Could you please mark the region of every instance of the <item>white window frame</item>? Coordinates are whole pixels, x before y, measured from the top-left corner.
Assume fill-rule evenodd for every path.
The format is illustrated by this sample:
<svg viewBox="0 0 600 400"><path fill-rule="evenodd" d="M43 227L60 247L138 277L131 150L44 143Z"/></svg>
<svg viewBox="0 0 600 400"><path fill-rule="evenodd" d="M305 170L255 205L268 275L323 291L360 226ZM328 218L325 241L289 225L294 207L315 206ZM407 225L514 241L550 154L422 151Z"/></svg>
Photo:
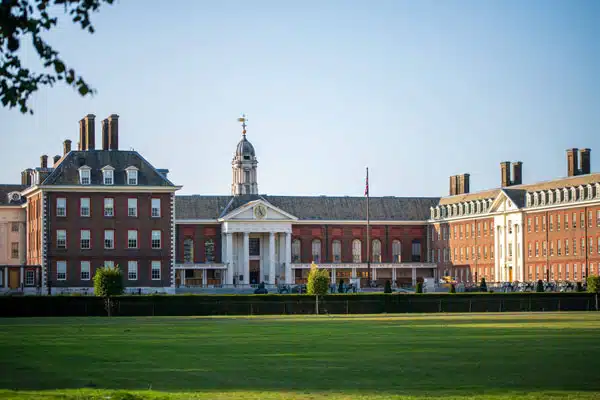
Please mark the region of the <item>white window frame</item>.
<svg viewBox="0 0 600 400"><path fill-rule="evenodd" d="M127 235L128 241L127 248L130 249L137 249L139 245L138 236L138 231L136 230L128 230L128 237ZM135 241L135 246L131 247L132 241Z"/></svg>
<svg viewBox="0 0 600 400"><path fill-rule="evenodd" d="M128 198L127 203L127 213L128 217L137 217L138 215L138 199L136 198Z"/></svg>
<svg viewBox="0 0 600 400"><path fill-rule="evenodd" d="M56 200L56 216L59 217L66 217L67 215L67 209L66 198L64 197L58 197Z"/></svg>
<svg viewBox="0 0 600 400"><path fill-rule="evenodd" d="M127 168L126 169L126 184L129 185L134 185L132 186L138 185L139 179L138 173L138 169L135 167L131 166Z"/></svg>
<svg viewBox="0 0 600 400"><path fill-rule="evenodd" d="M127 275L127 279L131 281L137 281L138 279L138 263L137 261L130 260L128 263Z"/></svg>
<svg viewBox="0 0 600 400"><path fill-rule="evenodd" d="M105 166L102 170L103 176L103 180L102 180L104 185L114 185L114 168L110 166Z"/></svg>
<svg viewBox="0 0 600 400"><path fill-rule="evenodd" d="M159 198L152 198L151 201L151 217L154 218L160 218L161 216L161 199Z"/></svg>
<svg viewBox="0 0 600 400"><path fill-rule="evenodd" d="M114 249L115 241L115 230L111 229L105 229L104 232L104 249ZM107 243L109 243L109 246L107 246Z"/></svg>
<svg viewBox="0 0 600 400"><path fill-rule="evenodd" d="M113 268L115 267L114 261L110 260L106 260L104 261L102 266L104 267Z"/></svg>
<svg viewBox="0 0 600 400"><path fill-rule="evenodd" d="M56 232L56 248L59 249L66 249L67 247L67 230L65 229L58 229ZM63 233L64 231L64 238L61 238L61 233ZM64 245L62 245L62 242L64 242Z"/></svg>
<svg viewBox="0 0 600 400"><path fill-rule="evenodd" d="M154 249L161 249L162 247L162 231L160 230L152 230L151 235L151 248ZM155 246L156 241L158 241L158 247ZM157 240L156 235L158 235L158 239Z"/></svg>
<svg viewBox="0 0 600 400"><path fill-rule="evenodd" d="M25 271L24 284L26 286L33 286L35 283L35 271L30 269Z"/></svg>
<svg viewBox="0 0 600 400"><path fill-rule="evenodd" d="M332 250L333 262L336 263L340 263L341 261L341 241L336 239L332 243Z"/></svg>
<svg viewBox="0 0 600 400"><path fill-rule="evenodd" d="M161 262L159 261L151 261L151 280L160 280L161 278ZM155 273L157 270L158 272L157 276L155 276Z"/></svg>
<svg viewBox="0 0 600 400"><path fill-rule="evenodd" d="M320 263L321 261L321 247L322 243L320 239L313 239L311 243L311 247L312 261L316 263Z"/></svg>
<svg viewBox="0 0 600 400"><path fill-rule="evenodd" d="M56 262L56 279L59 281L63 281L67 279L67 262L63 260Z"/></svg>
<svg viewBox="0 0 600 400"><path fill-rule="evenodd" d="M79 183L82 185L91 185L91 168L87 166L83 166L79 168Z"/></svg>
<svg viewBox="0 0 600 400"><path fill-rule="evenodd" d="M114 217L115 215L114 198L110 197L106 197L105 196L103 204L104 203L103 211L104 217Z"/></svg>
<svg viewBox="0 0 600 400"><path fill-rule="evenodd" d="M80 232L80 249L84 250L88 250L91 249L91 230L87 229L81 229ZM87 241L87 247L84 246L85 242L83 241Z"/></svg>
<svg viewBox="0 0 600 400"><path fill-rule="evenodd" d="M91 215L91 198L87 197L83 197L81 198L80 199L80 217L90 217ZM84 204L87 200L87 207L84 207ZM84 211L88 210L87 211L87 212Z"/></svg>
<svg viewBox="0 0 600 400"><path fill-rule="evenodd" d="M362 243L360 239L354 239L352 242L352 262L355 263L361 263L362 261Z"/></svg>
<svg viewBox="0 0 600 400"><path fill-rule="evenodd" d="M292 256L292 263L297 263L301 262L301 243L300 239L295 238L292 242L292 250L291 248Z"/></svg>
<svg viewBox="0 0 600 400"><path fill-rule="evenodd" d="M89 261L81 261L80 264L80 279L83 281L89 281L91 278L91 262Z"/></svg>

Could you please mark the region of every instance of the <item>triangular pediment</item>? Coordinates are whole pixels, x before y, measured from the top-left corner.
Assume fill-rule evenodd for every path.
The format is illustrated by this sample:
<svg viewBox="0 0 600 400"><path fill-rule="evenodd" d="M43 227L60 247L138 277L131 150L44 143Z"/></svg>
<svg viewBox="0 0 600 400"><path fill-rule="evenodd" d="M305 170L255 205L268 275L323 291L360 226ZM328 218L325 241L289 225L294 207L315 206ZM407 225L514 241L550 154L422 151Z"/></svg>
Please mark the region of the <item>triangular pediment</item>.
<svg viewBox="0 0 600 400"><path fill-rule="evenodd" d="M246 203L230 212L218 220L223 221L284 221L297 220L298 218L274 206L268 202L261 199Z"/></svg>
<svg viewBox="0 0 600 400"><path fill-rule="evenodd" d="M518 206L512 198L502 189L497 195L492 204L488 212L508 212L520 210Z"/></svg>

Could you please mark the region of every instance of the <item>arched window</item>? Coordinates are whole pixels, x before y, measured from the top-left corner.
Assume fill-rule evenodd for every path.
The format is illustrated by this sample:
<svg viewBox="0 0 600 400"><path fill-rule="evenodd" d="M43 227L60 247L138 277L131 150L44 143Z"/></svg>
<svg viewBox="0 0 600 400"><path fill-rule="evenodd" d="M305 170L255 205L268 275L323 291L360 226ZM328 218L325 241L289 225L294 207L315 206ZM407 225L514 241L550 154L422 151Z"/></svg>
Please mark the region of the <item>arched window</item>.
<svg viewBox="0 0 600 400"><path fill-rule="evenodd" d="M184 241L184 254L183 252L184 263L193 263L194 261L194 243L193 239L187 237Z"/></svg>
<svg viewBox="0 0 600 400"><path fill-rule="evenodd" d="M393 240L392 244L393 262L396 263L400 263L401 261L401 242L398 240Z"/></svg>
<svg viewBox="0 0 600 400"><path fill-rule="evenodd" d="M356 263L360 263L362 260L362 248L361 250L362 245L360 240L355 238L352 242L352 250L353 262Z"/></svg>
<svg viewBox="0 0 600 400"><path fill-rule="evenodd" d="M213 239L209 239L205 241L205 258L206 262L214 262L215 258L215 248Z"/></svg>
<svg viewBox="0 0 600 400"><path fill-rule="evenodd" d="M312 242L312 259L315 263L319 263L321 260L321 241L318 239L314 239Z"/></svg>
<svg viewBox="0 0 600 400"><path fill-rule="evenodd" d="M341 262L341 242L338 240L334 240L332 244L332 248L333 260L334 263L338 263Z"/></svg>
<svg viewBox="0 0 600 400"><path fill-rule="evenodd" d="M412 248L411 261L416 262L421 262L421 245L420 240L416 239L412 241Z"/></svg>
<svg viewBox="0 0 600 400"><path fill-rule="evenodd" d="M377 239L376 239L372 241L372 262L376 263L380 263L381 261L381 241Z"/></svg>
<svg viewBox="0 0 600 400"><path fill-rule="evenodd" d="M292 263L296 263L300 262L301 244L300 240L298 239L294 239L292 243Z"/></svg>

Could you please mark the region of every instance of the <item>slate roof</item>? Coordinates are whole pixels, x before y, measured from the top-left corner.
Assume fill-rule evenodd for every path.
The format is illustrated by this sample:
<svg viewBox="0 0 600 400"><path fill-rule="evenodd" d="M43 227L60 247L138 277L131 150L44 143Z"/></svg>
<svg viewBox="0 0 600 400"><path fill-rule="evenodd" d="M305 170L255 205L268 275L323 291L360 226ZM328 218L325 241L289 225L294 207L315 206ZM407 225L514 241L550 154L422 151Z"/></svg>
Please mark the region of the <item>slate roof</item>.
<svg viewBox="0 0 600 400"><path fill-rule="evenodd" d="M9 199L8 194L12 192L20 192L26 189L28 185L12 184L0 184L0 206L13 205L17 204L21 204L25 202L25 198L23 196L20 201L14 202Z"/></svg>
<svg viewBox="0 0 600 400"><path fill-rule="evenodd" d="M193 195L191 196L176 196L176 216L177 220L186 219L216 219L227 214L250 201L261 199L282 210L297 217L301 220L312 220L316 221L325 220L366 220L366 197L330 196L281 196L259 195L229 196L209 196ZM370 219L374 221L423 221L428 219L430 214L430 207L437 205L439 198L371 197L369 206L370 210Z"/></svg>
<svg viewBox="0 0 600 400"><path fill-rule="evenodd" d="M558 189L566 187L576 187L581 185L594 184L600 181L600 173L592 173L590 174L582 175L570 177L566 177L553 180L529 184L516 185L502 188L497 188L473 193L443 197L439 200L439 205L443 205L454 204L467 201L471 201L494 198L503 190L518 207L524 207L526 202L526 194L537 191L553 189Z"/></svg>
<svg viewBox="0 0 600 400"><path fill-rule="evenodd" d="M87 151L71 151L64 157L45 180L42 184L47 185L79 185L79 168L85 165L91 168L91 185L103 185L103 179L102 168L110 164L114 169L114 181L113 186L126 185L126 175L125 168L132 166L138 167L138 186L175 186L170 181L161 174L146 160L137 151L105 150L89 150Z"/></svg>

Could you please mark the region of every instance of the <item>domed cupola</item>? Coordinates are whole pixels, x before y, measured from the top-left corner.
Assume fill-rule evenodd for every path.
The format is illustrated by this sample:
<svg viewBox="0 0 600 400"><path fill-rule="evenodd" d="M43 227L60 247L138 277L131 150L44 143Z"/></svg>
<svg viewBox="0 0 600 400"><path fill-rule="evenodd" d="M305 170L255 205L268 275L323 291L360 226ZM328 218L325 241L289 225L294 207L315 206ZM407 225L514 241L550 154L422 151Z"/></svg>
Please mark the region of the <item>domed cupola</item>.
<svg viewBox="0 0 600 400"><path fill-rule="evenodd" d="M247 117L243 114L238 120L242 126L242 139L238 142L235 155L232 161L232 166L233 180L231 190L233 196L248 194L258 194L257 177L257 161L254 146L246 139L246 127Z"/></svg>

